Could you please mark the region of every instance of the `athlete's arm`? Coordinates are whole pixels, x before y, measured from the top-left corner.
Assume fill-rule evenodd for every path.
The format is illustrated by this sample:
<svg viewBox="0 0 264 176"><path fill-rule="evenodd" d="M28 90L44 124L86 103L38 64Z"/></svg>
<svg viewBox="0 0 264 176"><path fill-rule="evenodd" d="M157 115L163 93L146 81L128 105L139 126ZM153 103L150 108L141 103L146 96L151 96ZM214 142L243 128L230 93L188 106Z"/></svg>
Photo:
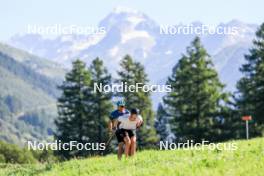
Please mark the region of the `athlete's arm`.
<svg viewBox="0 0 264 176"><path fill-rule="evenodd" d="M137 129L138 128L143 125L143 119L141 115L138 115L138 120L137 118L138 121L136 127L137 125Z"/></svg>
<svg viewBox="0 0 264 176"><path fill-rule="evenodd" d="M113 128L113 120L109 120L108 125L108 131L111 132Z"/></svg>
<svg viewBox="0 0 264 176"><path fill-rule="evenodd" d="M114 122L113 118L114 120L113 111L110 115L108 125L108 132L111 133L113 129Z"/></svg>
<svg viewBox="0 0 264 176"><path fill-rule="evenodd" d="M112 127L116 129L118 125L119 122L118 119L113 121L115 122L113 124L115 125Z"/></svg>

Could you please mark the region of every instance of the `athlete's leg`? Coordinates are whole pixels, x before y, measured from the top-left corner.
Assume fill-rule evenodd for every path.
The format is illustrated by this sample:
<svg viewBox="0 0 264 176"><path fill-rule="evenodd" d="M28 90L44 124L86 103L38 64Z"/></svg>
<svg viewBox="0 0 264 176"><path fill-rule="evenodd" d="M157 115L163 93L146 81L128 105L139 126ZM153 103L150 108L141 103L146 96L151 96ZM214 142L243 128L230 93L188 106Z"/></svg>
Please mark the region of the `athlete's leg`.
<svg viewBox="0 0 264 176"><path fill-rule="evenodd" d="M132 136L130 139L131 143L130 150L130 156L133 156L135 154L136 150L136 136Z"/></svg>
<svg viewBox="0 0 264 176"><path fill-rule="evenodd" d="M122 130L121 129L117 129L119 130L116 130L116 135L118 143L118 150L117 155L119 160L121 160L123 151L124 142L123 138L124 140L124 134Z"/></svg>
<svg viewBox="0 0 264 176"><path fill-rule="evenodd" d="M121 160L123 151L124 142L119 142L118 145L118 159Z"/></svg>
<svg viewBox="0 0 264 176"><path fill-rule="evenodd" d="M127 134L124 138L125 144L125 154L127 158L129 156L129 152L131 143L130 139L128 135Z"/></svg>

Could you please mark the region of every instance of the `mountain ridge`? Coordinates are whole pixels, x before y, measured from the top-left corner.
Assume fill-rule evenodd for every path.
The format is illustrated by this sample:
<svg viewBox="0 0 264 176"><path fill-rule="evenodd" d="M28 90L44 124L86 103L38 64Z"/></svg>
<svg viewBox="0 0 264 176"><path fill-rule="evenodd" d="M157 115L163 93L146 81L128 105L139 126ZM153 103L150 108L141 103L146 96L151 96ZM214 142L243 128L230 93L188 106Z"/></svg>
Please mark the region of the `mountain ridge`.
<svg viewBox="0 0 264 176"><path fill-rule="evenodd" d="M172 67L176 64L179 59L196 35L194 34L187 35L183 34L171 35L165 35L160 33L160 25L148 16L140 11L128 9L122 7L110 13L98 23L99 27L105 27L107 33L98 35L77 35L59 36L53 39L46 39L39 35L34 35L28 34L23 36L19 36L11 38L8 43L12 45L61 64L69 68L73 59L79 58L90 64L93 59L97 57L102 59L111 73L116 77L116 72L119 68L119 64L122 57L129 53L136 61L141 62L145 67L151 83L162 83L170 75ZM216 34L200 35L202 43L212 57L222 82L227 85L227 91L233 91L236 89L234 83L240 78L239 67L238 63L243 63L244 57L242 53L247 53L250 47L258 25L256 24L248 24L238 20L232 20L226 23L220 23L215 27L237 27L238 34ZM230 74L226 72L233 72L234 78L229 79L225 76ZM203 25L201 22L190 23L195 27ZM157 104L161 98L154 98L154 104ZM228 65L234 65L232 70L228 69ZM68 37L69 41L62 40L63 37ZM184 26L184 24L176 24L176 26ZM222 58L219 56L231 56ZM235 48L240 51L235 52ZM237 53L235 57L232 53Z"/></svg>

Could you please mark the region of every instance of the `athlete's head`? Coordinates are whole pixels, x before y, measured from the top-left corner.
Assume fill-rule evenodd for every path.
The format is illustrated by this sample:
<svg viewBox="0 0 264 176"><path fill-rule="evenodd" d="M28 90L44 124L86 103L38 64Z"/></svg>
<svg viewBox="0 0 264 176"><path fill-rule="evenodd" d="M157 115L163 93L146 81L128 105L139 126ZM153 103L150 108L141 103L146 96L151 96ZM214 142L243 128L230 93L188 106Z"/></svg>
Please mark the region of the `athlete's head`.
<svg viewBox="0 0 264 176"><path fill-rule="evenodd" d="M122 100L121 100L117 102L117 106L119 111L124 111L125 109L125 102Z"/></svg>
<svg viewBox="0 0 264 176"><path fill-rule="evenodd" d="M139 110L134 108L132 110L131 108L130 115L130 120L136 120L136 119L139 114Z"/></svg>

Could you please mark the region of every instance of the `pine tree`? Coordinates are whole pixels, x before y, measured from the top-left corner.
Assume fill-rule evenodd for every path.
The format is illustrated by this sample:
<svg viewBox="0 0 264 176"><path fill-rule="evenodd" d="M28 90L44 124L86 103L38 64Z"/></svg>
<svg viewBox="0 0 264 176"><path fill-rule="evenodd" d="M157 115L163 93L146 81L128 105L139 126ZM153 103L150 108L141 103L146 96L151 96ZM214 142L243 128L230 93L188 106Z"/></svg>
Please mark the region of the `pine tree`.
<svg viewBox="0 0 264 176"><path fill-rule="evenodd" d="M55 133L55 138L63 143L67 143L71 141L76 141L80 143L84 143L88 141L88 136L86 136L87 132L87 127L86 122L89 121L87 114L89 114L87 103L87 99L86 92L89 86L91 81L91 77L90 73L86 70L85 65L81 60L77 60L73 62L73 67L71 71L65 75L65 80L60 87L58 88L62 90L62 94L58 101L58 117L55 121L57 128L56 135ZM69 158L75 156L84 156L88 154L84 151L79 151L75 149L71 151L69 150L59 150L57 153L66 158Z"/></svg>
<svg viewBox="0 0 264 176"><path fill-rule="evenodd" d="M182 56L182 57L173 69L173 73L168 79L167 84L172 86L172 92L168 93L163 99L166 111L172 118L171 122L172 130L175 134L178 140L194 140L195 142L199 142L204 139L212 141L218 140L221 133L221 131L218 127L225 117L222 111L226 111L225 105L228 100L228 94L223 92L224 85L219 81L217 73L214 69L211 59L201 44L200 40L197 36L189 47L187 49L187 54Z"/></svg>
<svg viewBox="0 0 264 176"><path fill-rule="evenodd" d="M150 97L150 92L145 92L141 89L138 89L140 90L134 92L130 91L125 91L120 94L124 99L126 102L127 109L136 108L140 109L140 114L142 115L144 122L144 124L137 133L137 141L139 146L142 147L151 147L157 142L157 138L154 126L154 114L152 110L152 105ZM122 70L118 72L119 78L120 76L119 82L127 83L128 87L130 85L136 85L137 83L141 83L142 85L146 85L149 81L143 67L140 63L136 62L134 62L130 56L126 55L121 62L121 66Z"/></svg>
<svg viewBox="0 0 264 176"><path fill-rule="evenodd" d="M238 91L239 91L237 96L236 94L237 106L241 116L246 115L251 115L253 118L250 131L251 136L258 136L264 134L264 103L264 22L256 33L256 39L253 40L253 48L251 49L249 54L245 55L246 63L242 66L240 70L244 75L244 77L240 79L237 85Z"/></svg>
<svg viewBox="0 0 264 176"><path fill-rule="evenodd" d="M112 94L102 91L98 91L95 87L95 85L102 86L111 84L111 76L103 65L102 59L96 58L92 63L88 71L86 68L85 63L79 60L73 61L73 69L66 75L66 79L59 88L62 90L62 96L58 100L58 112L59 116L55 123L57 127L57 132L55 137L63 143L67 143L71 141L76 141L79 143L94 143L95 145L92 150L83 150L79 151L75 150L71 151L61 151L58 153L66 158L78 156L85 156L99 153L99 144L105 142L108 134L106 133L108 117L112 108L111 99Z"/></svg>
<svg viewBox="0 0 264 176"><path fill-rule="evenodd" d="M90 96L89 95L91 113L93 116L94 120L96 123L95 125L97 129L94 130L99 133L95 136L95 141L101 143L106 141L107 133L107 122L109 119L109 115L112 109L112 105L111 100L112 94L110 91L109 93L102 91L94 90ZM106 69L103 64L103 61L98 58L96 58L92 63L89 70L90 70L92 78L92 82L91 83L94 88L95 83L99 86L102 85L102 86L111 84L111 76Z"/></svg>

